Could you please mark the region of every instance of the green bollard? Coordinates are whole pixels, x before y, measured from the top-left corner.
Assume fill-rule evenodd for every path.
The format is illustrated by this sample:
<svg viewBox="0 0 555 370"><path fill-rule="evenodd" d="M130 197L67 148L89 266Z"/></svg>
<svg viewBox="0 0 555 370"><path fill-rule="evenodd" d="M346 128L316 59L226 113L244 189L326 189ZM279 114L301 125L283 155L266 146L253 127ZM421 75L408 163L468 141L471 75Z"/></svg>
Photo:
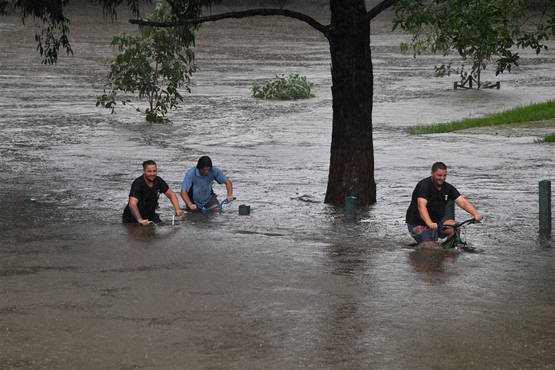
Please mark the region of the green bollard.
<svg viewBox="0 0 555 370"><path fill-rule="evenodd" d="M353 196L347 196L345 199L344 215L346 220L351 221L355 220L357 215L357 197Z"/></svg>
<svg viewBox="0 0 555 370"><path fill-rule="evenodd" d="M539 232L541 237L547 238L551 238L552 226L551 201L551 182L548 180L544 180L539 182Z"/></svg>

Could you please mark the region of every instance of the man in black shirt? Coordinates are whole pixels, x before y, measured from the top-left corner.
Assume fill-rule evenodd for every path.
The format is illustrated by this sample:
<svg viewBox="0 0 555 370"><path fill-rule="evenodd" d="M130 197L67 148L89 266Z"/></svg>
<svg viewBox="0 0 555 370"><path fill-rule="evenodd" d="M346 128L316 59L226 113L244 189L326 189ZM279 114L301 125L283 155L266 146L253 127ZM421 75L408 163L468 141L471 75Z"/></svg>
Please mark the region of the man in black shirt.
<svg viewBox="0 0 555 370"><path fill-rule="evenodd" d="M155 212L158 206L158 201L160 193L165 194L170 200L175 210L177 216L182 215L183 213L176 195L163 179L157 176L157 165L153 160L148 160L143 163L143 174L132 182L131 189L129 195L129 200L122 217L124 223L138 223L144 226L152 222L156 223L161 222L159 215Z"/></svg>
<svg viewBox="0 0 555 370"><path fill-rule="evenodd" d="M412 194L412 199L406 214L406 222L410 233L417 242L423 246L428 246L435 245L439 237L451 237L454 233L453 228L440 229L442 224L449 224L454 225L457 221L445 218L445 210L448 202L453 201L460 207L472 215L478 222L483 218L470 202L461 195L455 187L445 181L447 174L447 168L445 164L441 162L435 162L432 167L431 176L420 181L416 186Z"/></svg>

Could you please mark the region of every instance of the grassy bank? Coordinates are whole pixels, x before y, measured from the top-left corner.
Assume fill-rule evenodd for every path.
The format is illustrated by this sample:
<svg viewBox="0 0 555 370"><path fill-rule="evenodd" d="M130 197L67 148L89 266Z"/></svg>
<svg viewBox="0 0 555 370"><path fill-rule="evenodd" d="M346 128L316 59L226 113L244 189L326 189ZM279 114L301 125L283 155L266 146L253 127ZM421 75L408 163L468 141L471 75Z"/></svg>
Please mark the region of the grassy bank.
<svg viewBox="0 0 555 370"><path fill-rule="evenodd" d="M534 104L505 111L479 118L466 119L461 121L414 127L409 129L409 133L414 134L423 134L444 133L471 128L511 123L516 123L545 120L555 118L555 100L544 103Z"/></svg>
<svg viewBox="0 0 555 370"><path fill-rule="evenodd" d="M546 135L544 138L544 142L546 142L555 143L555 134L549 134L551 135Z"/></svg>

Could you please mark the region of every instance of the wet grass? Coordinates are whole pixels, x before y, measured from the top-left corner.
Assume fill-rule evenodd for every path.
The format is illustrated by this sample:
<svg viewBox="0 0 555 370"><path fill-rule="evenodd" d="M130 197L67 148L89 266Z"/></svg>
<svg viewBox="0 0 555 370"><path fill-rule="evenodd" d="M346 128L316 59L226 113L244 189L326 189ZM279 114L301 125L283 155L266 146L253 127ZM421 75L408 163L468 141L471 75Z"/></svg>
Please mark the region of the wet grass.
<svg viewBox="0 0 555 370"><path fill-rule="evenodd" d="M425 134L444 133L456 131L471 128L513 123L518 123L536 121L540 121L555 118L555 100L542 103L534 104L527 106L520 107L479 118L466 119L464 120L424 126L417 126L409 129L409 133L417 135ZM547 142L548 137L554 135L549 135L545 138Z"/></svg>
<svg viewBox="0 0 555 370"><path fill-rule="evenodd" d="M546 135L543 140L544 142L555 143L555 133L547 135Z"/></svg>

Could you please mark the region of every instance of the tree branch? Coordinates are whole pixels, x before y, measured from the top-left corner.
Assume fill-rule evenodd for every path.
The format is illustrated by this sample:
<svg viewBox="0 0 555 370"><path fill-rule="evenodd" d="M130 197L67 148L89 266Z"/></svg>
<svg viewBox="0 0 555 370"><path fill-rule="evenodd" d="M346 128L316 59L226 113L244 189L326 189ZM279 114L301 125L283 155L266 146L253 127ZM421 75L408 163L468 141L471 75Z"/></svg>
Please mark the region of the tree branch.
<svg viewBox="0 0 555 370"><path fill-rule="evenodd" d="M210 16L200 17L195 19L175 21L173 22L153 22L140 19L131 19L129 22L133 24L157 27L171 27L187 25L193 25L225 19L236 18L241 18L257 16L283 16L303 21L322 33L327 36L329 27L320 23L313 18L305 14L299 12L283 9L249 9L251 10L224 13Z"/></svg>
<svg viewBox="0 0 555 370"><path fill-rule="evenodd" d="M394 5L398 0L384 0L378 4L371 9L367 14L367 20L370 21L382 12Z"/></svg>

